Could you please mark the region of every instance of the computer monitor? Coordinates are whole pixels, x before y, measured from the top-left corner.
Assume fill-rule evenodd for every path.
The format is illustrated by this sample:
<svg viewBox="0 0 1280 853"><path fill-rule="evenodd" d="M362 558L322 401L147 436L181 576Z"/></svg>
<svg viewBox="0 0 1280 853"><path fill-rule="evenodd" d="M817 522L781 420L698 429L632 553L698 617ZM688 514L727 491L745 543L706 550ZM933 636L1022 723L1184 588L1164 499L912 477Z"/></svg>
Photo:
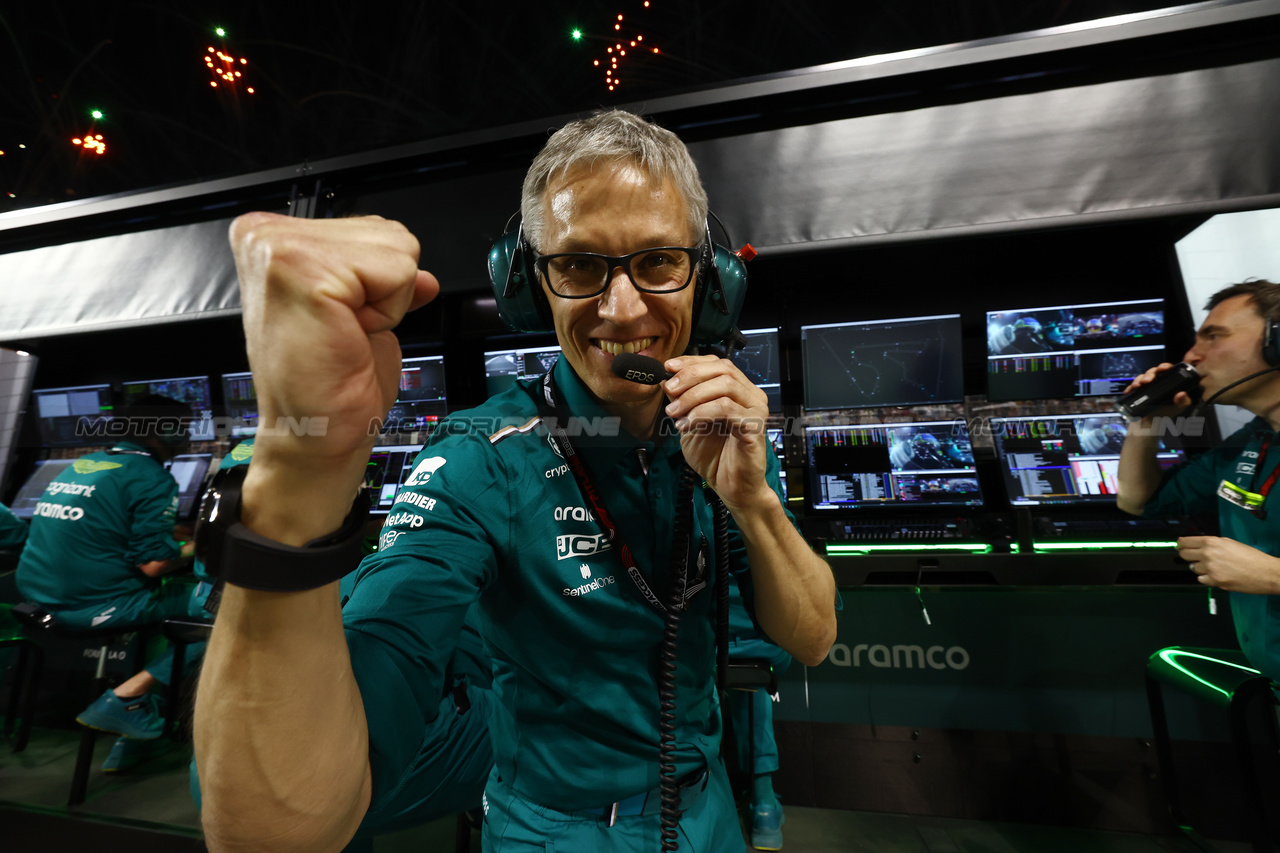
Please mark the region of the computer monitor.
<svg viewBox="0 0 1280 853"><path fill-rule="evenodd" d="M103 429L112 417L113 409L111 387L105 384L43 389L34 389L32 393L40 444L50 447L79 446L89 444L105 444L111 441Z"/></svg>
<svg viewBox="0 0 1280 853"><path fill-rule="evenodd" d="M962 420L909 423L807 426L805 430L810 483L809 504L816 511L847 511L877 507L975 507L983 505L969 432Z"/></svg>
<svg viewBox="0 0 1280 853"><path fill-rule="evenodd" d="M915 405L961 401L963 397L960 314L801 326L801 347L805 409L814 410Z"/></svg>
<svg viewBox="0 0 1280 853"><path fill-rule="evenodd" d="M561 352L561 348L556 345L539 346L494 350L484 352L485 366L486 389L488 396L493 396L513 386L518 379L541 375L552 369Z"/></svg>
<svg viewBox="0 0 1280 853"><path fill-rule="evenodd" d="M177 483L179 490L179 502L176 516L180 519L189 519L198 507L204 490L204 483L213 458L211 453L178 454L166 463L165 467Z"/></svg>
<svg viewBox="0 0 1280 853"><path fill-rule="evenodd" d="M366 471L365 485L372 503L370 513L377 515L386 515L394 503L397 492L412 472L414 459L421 450L423 445L376 446L371 454Z"/></svg>
<svg viewBox="0 0 1280 853"><path fill-rule="evenodd" d="M403 359L397 399L389 411L381 433L402 433L431 432L439 421L447 414L447 402L443 354Z"/></svg>
<svg viewBox="0 0 1280 853"><path fill-rule="evenodd" d="M1135 376L1166 360L1163 299L1151 299L1134 301L1064 305L1043 308L987 311L988 367L988 399L995 401L1075 397L1120 394Z"/></svg>
<svg viewBox="0 0 1280 853"><path fill-rule="evenodd" d="M230 420L230 435L236 438L255 435L258 423L258 406L253 377L251 371L221 374L225 415Z"/></svg>
<svg viewBox="0 0 1280 853"><path fill-rule="evenodd" d="M732 360L753 383L766 392L770 412L781 412L782 408L780 390L782 377L778 330L776 327L746 330L741 333L746 339L746 344L733 355Z"/></svg>
<svg viewBox="0 0 1280 853"><path fill-rule="evenodd" d="M161 395L190 405L193 419L189 435L193 441L210 441L216 438L213 416L211 384L208 375L122 382L122 398L125 405L150 394Z"/></svg>
<svg viewBox="0 0 1280 853"><path fill-rule="evenodd" d="M1049 505L1055 506L1115 505L1118 462L1127 427L1119 414L1096 414L992 418L990 426L1010 503L1016 507ZM1163 437L1156 456L1160 466L1167 469L1181 463L1185 453Z"/></svg>
<svg viewBox="0 0 1280 853"><path fill-rule="evenodd" d="M77 460L71 459L48 459L37 461L35 470L32 474L17 492L10 507L15 516L29 520L33 517L36 506L40 501L48 485L69 466Z"/></svg>

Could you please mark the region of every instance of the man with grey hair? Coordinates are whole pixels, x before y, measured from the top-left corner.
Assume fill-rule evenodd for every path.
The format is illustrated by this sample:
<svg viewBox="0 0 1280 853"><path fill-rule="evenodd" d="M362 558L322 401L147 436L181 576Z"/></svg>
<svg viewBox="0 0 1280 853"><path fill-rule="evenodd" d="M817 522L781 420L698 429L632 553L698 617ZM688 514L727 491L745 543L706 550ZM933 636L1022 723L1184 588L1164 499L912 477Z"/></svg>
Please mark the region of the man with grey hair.
<svg viewBox="0 0 1280 853"><path fill-rule="evenodd" d="M287 593L263 592L228 581L198 693L195 735L210 850L340 850L363 822L385 812L422 762L423 730L438 724L447 661L472 601L493 665L492 743L496 762L485 789L484 844L490 851L609 850L741 851L744 845L721 758L712 599L719 550L763 632L806 665L822 661L835 637L835 584L828 566L806 546L781 500L777 463L764 430L767 398L727 359L689 353L699 275L707 274L706 198L692 160L677 136L637 117L616 110L570 124L552 136L531 167L521 202L537 309L554 327L564 355L546 377L521 382L474 410L450 416L419 456L374 554L361 563L349 601L341 609L335 583L298 584ZM418 243L403 227L376 218L304 221L253 213L237 220L230 233L242 284L246 336L263 419L327 415L325 435L262 435L243 485L240 515L244 527L283 546L302 545L341 528L370 447L364 427L394 400L399 356L392 330L407 309L430 300L438 285L417 267ZM610 364L622 352L652 356L674 375L655 387L615 377ZM727 508L727 548L716 548L711 491Z"/></svg>
<svg viewBox="0 0 1280 853"><path fill-rule="evenodd" d="M1249 663L1274 680L1280 681L1280 511L1268 497L1280 462L1280 451L1273 447L1280 420L1280 344L1273 332L1280 320L1280 285L1257 279L1227 287L1212 296L1205 307L1210 311L1183 360L1198 370L1206 401L1238 405L1254 414L1256 418L1216 447L1166 475L1156 462L1160 418L1178 414L1193 402L1185 392L1179 392L1168 409L1129 426L1118 469L1118 506L1129 513L1151 517L1173 517L1214 511L1218 514L1221 536L1184 537L1178 540L1179 555L1188 562L1202 585L1228 590L1238 639ZM1138 377L1127 391L1149 383L1173 365L1163 364Z"/></svg>

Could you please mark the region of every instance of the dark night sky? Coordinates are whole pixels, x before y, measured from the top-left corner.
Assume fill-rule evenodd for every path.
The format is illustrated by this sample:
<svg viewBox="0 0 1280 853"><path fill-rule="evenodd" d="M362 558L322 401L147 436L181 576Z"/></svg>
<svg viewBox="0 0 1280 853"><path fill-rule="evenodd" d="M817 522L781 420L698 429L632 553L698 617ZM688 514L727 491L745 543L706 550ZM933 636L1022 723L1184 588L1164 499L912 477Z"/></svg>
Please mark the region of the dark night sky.
<svg viewBox="0 0 1280 853"><path fill-rule="evenodd" d="M1174 5L1162 0L861 0L854 2L723 0L628 0L509 4L404 2L191 3L102 1L7 3L0 20L0 211L213 178L611 105L625 104L732 80L899 50L965 41ZM209 45L246 60L234 94L226 84L214 89L203 58ZM610 93L605 83L606 45L638 33L660 53L630 51L618 67L619 88ZM70 141L87 133L102 133L106 154L88 153ZM585 34L576 44L568 35L576 26Z"/></svg>

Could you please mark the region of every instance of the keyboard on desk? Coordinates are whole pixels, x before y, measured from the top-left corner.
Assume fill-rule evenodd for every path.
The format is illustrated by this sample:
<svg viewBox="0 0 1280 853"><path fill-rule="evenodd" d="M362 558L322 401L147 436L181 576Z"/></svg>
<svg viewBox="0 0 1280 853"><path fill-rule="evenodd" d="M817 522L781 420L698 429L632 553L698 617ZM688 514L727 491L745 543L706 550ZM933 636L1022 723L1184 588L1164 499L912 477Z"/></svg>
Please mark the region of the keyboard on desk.
<svg viewBox="0 0 1280 853"><path fill-rule="evenodd" d="M974 524L969 519L952 517L944 519L935 519L915 517L894 517L872 518L832 520L829 524L828 540L844 544L864 543L873 544L945 544L977 541Z"/></svg>
<svg viewBox="0 0 1280 853"><path fill-rule="evenodd" d="M1147 519L1113 516L1070 516L1036 515L1033 524L1033 537L1036 543L1059 543L1064 544L1081 543L1113 544L1147 543L1172 543L1180 536L1194 533L1181 519Z"/></svg>

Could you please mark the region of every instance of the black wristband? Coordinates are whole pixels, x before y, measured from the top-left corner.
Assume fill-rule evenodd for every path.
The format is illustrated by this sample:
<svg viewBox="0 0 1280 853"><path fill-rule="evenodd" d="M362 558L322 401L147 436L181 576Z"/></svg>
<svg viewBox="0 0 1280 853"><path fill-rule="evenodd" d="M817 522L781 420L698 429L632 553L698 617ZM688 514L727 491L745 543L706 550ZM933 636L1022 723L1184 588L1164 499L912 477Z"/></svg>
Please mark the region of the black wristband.
<svg viewBox="0 0 1280 853"><path fill-rule="evenodd" d="M363 526L372 501L362 488L341 527L335 532L311 541L300 547L285 545L251 531L241 523L241 488L248 466L237 466L219 472L203 498L195 533L196 556L205 563L207 571L221 581L249 589L282 592L314 589L331 583L357 567L363 555Z"/></svg>
<svg viewBox="0 0 1280 853"><path fill-rule="evenodd" d="M362 489L350 512L339 529L333 533L316 539L300 547L284 545L257 534L238 521L230 527L222 547L223 557L219 575L225 582L249 589L278 592L307 590L324 586L342 577L357 567L363 556L363 528L371 501Z"/></svg>

